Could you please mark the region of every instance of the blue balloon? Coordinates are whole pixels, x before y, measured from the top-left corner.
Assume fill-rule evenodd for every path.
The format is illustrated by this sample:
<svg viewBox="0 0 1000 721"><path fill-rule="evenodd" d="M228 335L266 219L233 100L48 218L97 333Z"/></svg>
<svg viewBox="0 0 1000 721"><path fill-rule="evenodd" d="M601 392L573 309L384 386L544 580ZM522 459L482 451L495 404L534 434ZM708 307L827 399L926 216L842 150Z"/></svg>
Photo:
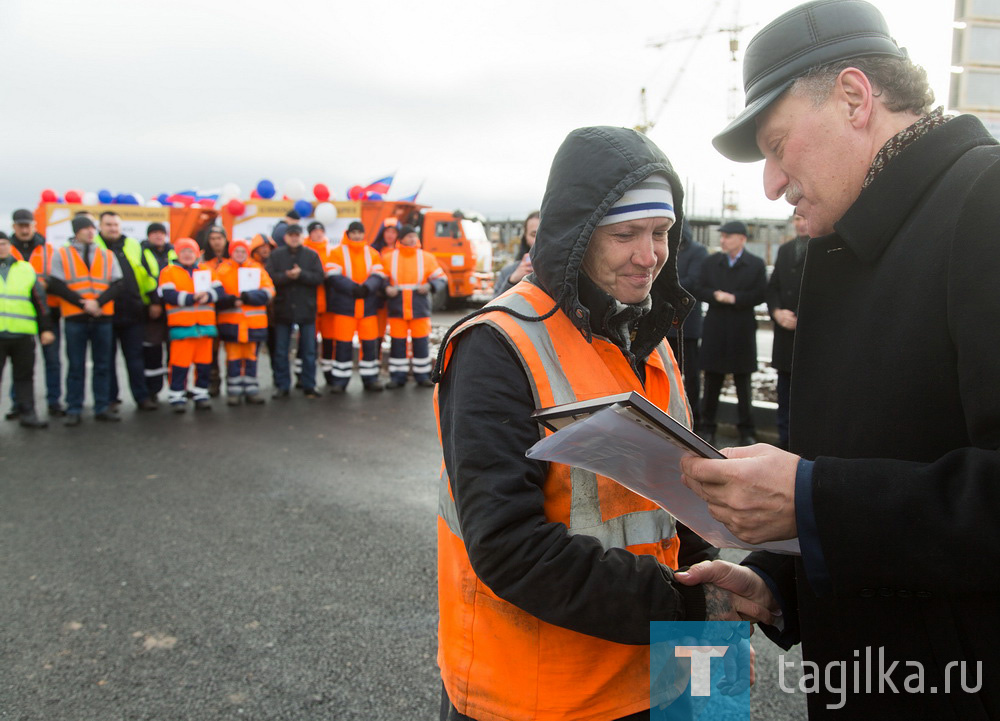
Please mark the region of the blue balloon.
<svg viewBox="0 0 1000 721"><path fill-rule="evenodd" d="M313 213L313 207L311 203L303 199L295 202L294 207L295 211L303 218L311 217Z"/></svg>
<svg viewBox="0 0 1000 721"><path fill-rule="evenodd" d="M98 199L101 204L109 204L113 202L114 197L110 190L104 189L98 190Z"/></svg>
<svg viewBox="0 0 1000 721"><path fill-rule="evenodd" d="M256 185L257 192L260 197L264 199L270 199L274 197L275 193L275 185L269 180L263 179Z"/></svg>
<svg viewBox="0 0 1000 721"><path fill-rule="evenodd" d="M372 192L368 194L367 199L375 201L383 200L383 194L376 192Z"/></svg>
<svg viewBox="0 0 1000 721"><path fill-rule="evenodd" d="M156 197L157 201L161 203L160 204L165 206L169 204L169 195L166 193L162 193Z"/></svg>

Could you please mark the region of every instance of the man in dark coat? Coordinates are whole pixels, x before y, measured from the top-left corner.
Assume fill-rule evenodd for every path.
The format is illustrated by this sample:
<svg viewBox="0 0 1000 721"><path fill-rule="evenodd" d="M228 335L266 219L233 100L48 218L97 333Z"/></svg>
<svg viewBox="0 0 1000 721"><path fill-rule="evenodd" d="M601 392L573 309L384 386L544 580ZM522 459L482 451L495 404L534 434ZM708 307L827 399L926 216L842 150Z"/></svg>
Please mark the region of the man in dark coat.
<svg viewBox="0 0 1000 721"><path fill-rule="evenodd" d="M779 436L778 447L788 450L789 402L793 346L801 281L808 241L805 218L796 212L791 219L797 236L779 247L773 270L768 283L766 298L768 309L773 321L773 340L771 366L778 372L777 393L777 428Z"/></svg>
<svg viewBox="0 0 1000 721"><path fill-rule="evenodd" d="M684 320L679 330L671 326L667 334L667 340L681 368L684 380L685 391L692 414L692 425L697 429L700 425L700 401L701 393L699 348L703 325L703 312L700 302L695 302L691 310ZM701 243L695 242L690 225L685 218L682 225L681 240L677 255L677 264L678 276L681 286L691 294L697 296L697 289L700 285L702 265L708 256L708 251ZM683 343L678 342L682 337Z"/></svg>
<svg viewBox="0 0 1000 721"><path fill-rule="evenodd" d="M304 396L311 399L319 398L315 385L316 339L316 288L324 282L324 271L318 253L303 245L303 228L293 223L284 232L285 245L276 249L269 257L266 268L275 285L276 293L273 303L273 313L276 335L276 351L273 358L276 386L273 397L284 398L289 396L291 383L289 359L290 342L293 325L298 325L300 336L299 349L303 356L301 378Z"/></svg>
<svg viewBox="0 0 1000 721"><path fill-rule="evenodd" d="M704 321L700 359L705 378L704 394L701 411L701 433L714 446L719 395L726 374L731 372L738 397L738 426L741 446L756 443L751 398L751 374L757 367L756 326L754 307L764 301L767 282L764 260L744 249L749 232L743 221L729 221L719 227L722 251L712 255L703 263L700 284L696 291L697 299L710 305Z"/></svg>
<svg viewBox="0 0 1000 721"><path fill-rule="evenodd" d="M686 582L713 581L783 609L783 626L762 629L784 647L800 641L815 678L836 678L840 693L819 684L808 699L810 719L1000 719L1000 634L997 622L1000 550L1000 375L997 229L1000 225L1000 147L978 119L969 115L950 117L935 109L925 75L897 46L878 10L862 0L836 0L802 5L765 27L745 50L747 109L713 142L724 155L738 161L764 160L765 191L772 200L784 195L807 220L810 239L802 282L792 372L790 447L794 455L765 445L729 450L725 460L685 459L682 465L689 484L708 501L711 512L735 534L751 543L799 537L801 558L753 552L742 565L696 566Z"/></svg>

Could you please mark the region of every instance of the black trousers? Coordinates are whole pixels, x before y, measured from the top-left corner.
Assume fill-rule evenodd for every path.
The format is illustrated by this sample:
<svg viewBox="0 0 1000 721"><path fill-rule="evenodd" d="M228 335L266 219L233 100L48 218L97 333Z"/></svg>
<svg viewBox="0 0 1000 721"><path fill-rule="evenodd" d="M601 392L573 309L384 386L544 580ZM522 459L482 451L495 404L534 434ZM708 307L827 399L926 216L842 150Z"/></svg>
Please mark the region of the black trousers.
<svg viewBox="0 0 1000 721"><path fill-rule="evenodd" d="M8 357L10 358L13 372L12 385L18 408L22 415L34 414L35 404L33 386L33 373L35 361L35 336L22 334L0 337L0 380Z"/></svg>
<svg viewBox="0 0 1000 721"><path fill-rule="evenodd" d="M715 433L717 425L716 421L719 399L719 395L726 374L705 371L704 375L705 379L701 419L702 434ZM738 429L741 436L755 435L755 426L752 414L751 373L732 374L738 397Z"/></svg>

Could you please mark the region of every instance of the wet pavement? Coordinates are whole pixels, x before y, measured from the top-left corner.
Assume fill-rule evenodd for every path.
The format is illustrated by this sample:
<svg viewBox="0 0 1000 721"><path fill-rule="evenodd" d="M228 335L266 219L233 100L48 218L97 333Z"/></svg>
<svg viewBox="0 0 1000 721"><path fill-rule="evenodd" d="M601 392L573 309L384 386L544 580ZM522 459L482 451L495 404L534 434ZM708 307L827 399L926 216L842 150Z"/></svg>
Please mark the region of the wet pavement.
<svg viewBox="0 0 1000 721"><path fill-rule="evenodd" d="M429 390L410 386L393 392L363 393L356 377L346 395L307 400L300 394L259 407L228 407L218 398L211 412L140 412L125 402L120 424L96 424L86 412L80 427L30 431L0 420L0 719L71 721L122 719L436 719L440 685L436 664L435 508L440 456ZM772 690L756 705L763 718L802 718L801 696L775 695L776 648L761 640L760 674ZM7 381L0 390L7 408Z"/></svg>

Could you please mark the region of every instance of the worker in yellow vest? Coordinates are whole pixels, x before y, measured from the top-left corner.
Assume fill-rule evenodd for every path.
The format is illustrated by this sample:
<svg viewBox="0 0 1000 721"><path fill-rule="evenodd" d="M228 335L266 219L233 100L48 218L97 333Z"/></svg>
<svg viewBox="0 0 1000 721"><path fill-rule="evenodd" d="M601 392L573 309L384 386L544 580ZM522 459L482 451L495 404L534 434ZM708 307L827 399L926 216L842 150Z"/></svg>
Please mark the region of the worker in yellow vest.
<svg viewBox="0 0 1000 721"><path fill-rule="evenodd" d="M11 360L19 424L28 428L47 428L47 422L39 419L35 411L33 380L35 353L34 335L39 335L43 345L51 344L55 339L51 326L44 291L30 262L14 258L11 240L4 234L0 233L0 378L8 356Z"/></svg>

